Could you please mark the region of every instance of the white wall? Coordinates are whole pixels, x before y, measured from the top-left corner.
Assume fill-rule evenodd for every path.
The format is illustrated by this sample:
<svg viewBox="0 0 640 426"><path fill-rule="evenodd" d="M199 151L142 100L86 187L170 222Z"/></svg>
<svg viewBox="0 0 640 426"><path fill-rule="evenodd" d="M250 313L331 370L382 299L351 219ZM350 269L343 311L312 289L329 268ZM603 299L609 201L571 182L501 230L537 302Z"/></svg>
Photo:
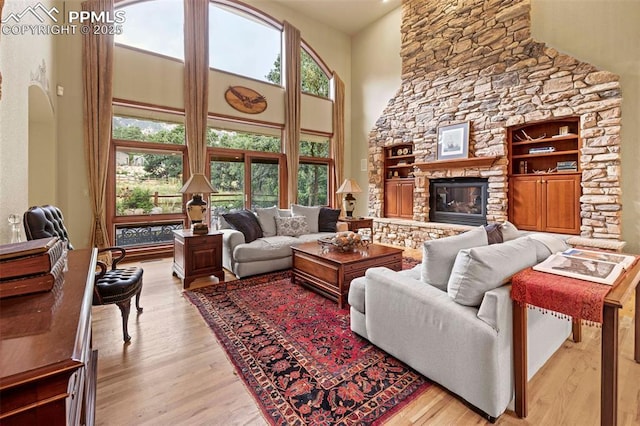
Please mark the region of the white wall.
<svg viewBox="0 0 640 426"><path fill-rule="evenodd" d="M33 84L48 86L48 96L51 100L54 111L56 110L55 83L56 72L55 43L54 36L28 35L2 35L0 39L0 68L2 72L2 98L0 102L0 243L10 242L11 235L7 220L8 216L13 213L21 215L28 208L29 160L29 86ZM12 12L18 13L34 3L29 1L11 0L5 3L3 10L3 18ZM55 182L56 176L40 176L36 173L31 176ZM23 23L34 24L38 23L33 17L25 16ZM45 7L50 8L54 3L50 1L41 1ZM43 78L39 78L41 68L43 64L46 71ZM56 202L54 197L50 202Z"/></svg>
<svg viewBox="0 0 640 426"><path fill-rule="evenodd" d="M397 8L356 35L352 41L352 74L351 79L353 83L352 92L352 130L350 139L352 146L351 174L345 175L357 179L364 192L368 192L368 171L361 171L360 163L364 158L369 165L368 152L369 133L391 98L395 96L401 85L401 69L400 44L401 8ZM367 215L368 199L366 195L357 196L356 214L362 216Z"/></svg>

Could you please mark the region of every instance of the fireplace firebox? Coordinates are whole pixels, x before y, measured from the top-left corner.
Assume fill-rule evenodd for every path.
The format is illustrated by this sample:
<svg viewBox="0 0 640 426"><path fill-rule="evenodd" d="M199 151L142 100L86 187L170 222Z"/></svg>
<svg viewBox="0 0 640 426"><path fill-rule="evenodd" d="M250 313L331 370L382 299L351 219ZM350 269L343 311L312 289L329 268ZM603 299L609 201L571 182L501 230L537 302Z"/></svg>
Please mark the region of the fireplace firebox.
<svg viewBox="0 0 640 426"><path fill-rule="evenodd" d="M468 225L483 225L487 224L486 217L488 190L488 184L487 179L477 178L448 178L444 179L432 179L429 184L430 190L430 221L435 222Z"/></svg>

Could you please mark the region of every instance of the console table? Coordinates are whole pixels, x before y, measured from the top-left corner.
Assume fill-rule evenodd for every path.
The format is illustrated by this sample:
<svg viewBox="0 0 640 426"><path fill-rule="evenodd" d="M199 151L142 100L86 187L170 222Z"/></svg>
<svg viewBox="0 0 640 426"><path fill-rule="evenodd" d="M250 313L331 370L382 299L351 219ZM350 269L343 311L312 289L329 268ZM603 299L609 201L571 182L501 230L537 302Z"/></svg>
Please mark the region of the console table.
<svg viewBox="0 0 640 426"><path fill-rule="evenodd" d="M68 254L68 269L64 274L64 279L55 285L51 291L0 299L0 421L2 425L45 424L50 425L93 425L94 419L97 351L91 349L91 310L97 254L97 249L72 250Z"/></svg>
<svg viewBox="0 0 640 426"><path fill-rule="evenodd" d="M640 279L640 262L637 257L635 263L622 274L610 289L606 290L602 312L601 375L601 425L617 425L618 357L618 320L619 310L631 296ZM513 326L515 405L516 414L520 417L527 417L527 304L532 304L531 299L539 301L533 305L545 309L549 309L537 296L539 289L537 282L542 277L546 276L546 280L559 284L555 289L558 295L565 294L569 297L579 297L572 293L566 293L561 282L567 278L556 275L539 272L528 269L517 274L512 278L513 318ZM640 291L636 291L635 300L635 325L634 360L640 364ZM578 280L584 286L601 286L601 284ZM555 305L555 310L562 314L569 314L561 310ZM574 300L579 306L583 300Z"/></svg>
<svg viewBox="0 0 640 426"><path fill-rule="evenodd" d="M174 230L174 252L173 275L177 276L183 280L183 288L187 289L192 281L200 277L216 276L220 282L224 282L224 272L222 264L222 233L217 231L210 231L206 234L195 234L190 230Z"/></svg>

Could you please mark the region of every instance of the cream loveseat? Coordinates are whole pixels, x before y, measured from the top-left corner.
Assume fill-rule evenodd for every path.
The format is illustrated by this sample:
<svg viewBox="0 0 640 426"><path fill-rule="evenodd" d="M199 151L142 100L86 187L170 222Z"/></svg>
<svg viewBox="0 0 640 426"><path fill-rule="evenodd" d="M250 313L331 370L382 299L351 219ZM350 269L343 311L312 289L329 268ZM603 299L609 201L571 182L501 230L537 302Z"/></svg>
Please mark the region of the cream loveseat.
<svg viewBox="0 0 640 426"><path fill-rule="evenodd" d="M512 303L510 297L510 285L505 285L513 274L542 260L552 253L565 247L564 241L556 237L538 234L523 237L505 227L504 243L488 245L487 234L482 226L460 235L426 242L422 264L410 270L397 272L384 268L370 268L364 277L352 281L349 296L351 329L374 344L473 405L492 421L504 412L514 395L514 384L512 342ZM528 326L528 374L530 378L563 343L571 332L571 322L529 309Z"/></svg>
<svg viewBox="0 0 640 426"><path fill-rule="evenodd" d="M318 206L305 207L293 204L290 209L266 208L257 208L255 214L246 210L238 213L239 218L233 217L228 214L222 215L221 228L223 235L223 267L234 273L238 278L285 269L292 268L292 252L291 247L305 242L316 241L320 238L335 235L336 230L346 230L346 224L337 222L340 211ZM234 220L234 225L228 222Z"/></svg>

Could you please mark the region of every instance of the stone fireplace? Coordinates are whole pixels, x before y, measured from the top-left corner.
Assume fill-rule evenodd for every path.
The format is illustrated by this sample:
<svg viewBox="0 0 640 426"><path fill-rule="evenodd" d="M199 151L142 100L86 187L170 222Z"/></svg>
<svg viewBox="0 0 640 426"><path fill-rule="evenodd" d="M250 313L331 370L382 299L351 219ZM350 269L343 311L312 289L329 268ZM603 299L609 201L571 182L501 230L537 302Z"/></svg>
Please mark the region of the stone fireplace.
<svg viewBox="0 0 640 426"><path fill-rule="evenodd" d="M487 224L486 218L488 191L488 183L487 179L470 178L452 178L450 179L434 179L429 181L430 204L430 213L429 217L431 222L449 223L474 226Z"/></svg>
<svg viewBox="0 0 640 426"><path fill-rule="evenodd" d="M466 230L455 224L451 228L431 222L432 203L428 182L436 179L473 177L487 179L486 221L501 222L508 219L508 189L507 127L564 117L578 117L582 142L580 161L582 194L580 199L581 237L619 240L621 212L620 161L620 138L621 96L618 76L562 53L530 37L530 1L476 0L452 2L448 0L404 0L401 30L402 84L377 121L369 136L369 214L376 217L376 238L389 243L417 247L425 240ZM488 165L477 166L472 162L451 167L421 168L415 172L413 222L384 219L384 148L398 143L413 143L416 163L436 163L437 135L439 126L469 122L469 158L494 157Z"/></svg>

